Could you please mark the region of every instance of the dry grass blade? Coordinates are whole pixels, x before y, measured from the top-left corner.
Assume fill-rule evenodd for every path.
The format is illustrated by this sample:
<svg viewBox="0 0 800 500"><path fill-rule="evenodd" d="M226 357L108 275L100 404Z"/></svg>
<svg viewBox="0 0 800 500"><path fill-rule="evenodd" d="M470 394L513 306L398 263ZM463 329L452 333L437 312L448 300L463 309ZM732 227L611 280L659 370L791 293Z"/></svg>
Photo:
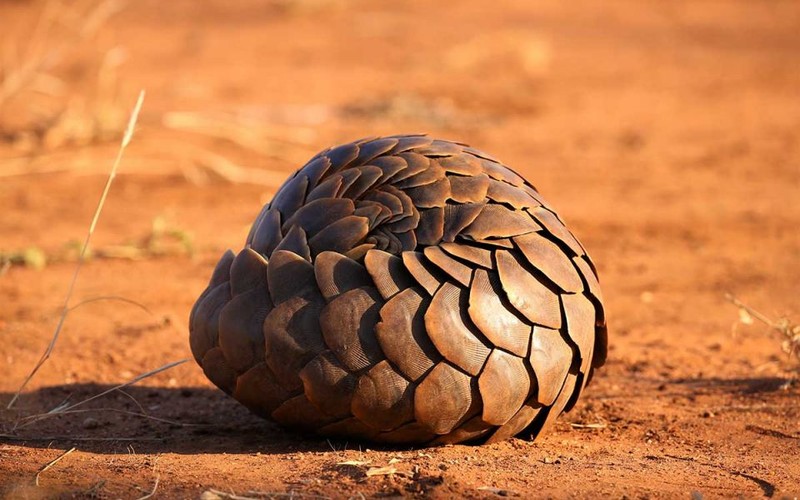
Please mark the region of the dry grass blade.
<svg viewBox="0 0 800 500"><path fill-rule="evenodd" d="M201 500L220 500L224 499L233 500L258 500L258 497L252 497L242 496L214 489L208 489L201 494L200 497Z"/></svg>
<svg viewBox="0 0 800 500"><path fill-rule="evenodd" d="M148 314L152 316L153 312L143 304L127 298L119 296L99 296L83 300L75 305L70 307L69 310L70 312L84 305L95 302L102 301L117 301L129 304L135 306L139 308Z"/></svg>
<svg viewBox="0 0 800 500"><path fill-rule="evenodd" d="M284 498L309 499L328 499L332 497L322 495L310 494L294 491L282 492L251 491L244 495L240 495L211 488L209 488L200 495L200 500L256 500Z"/></svg>
<svg viewBox="0 0 800 500"><path fill-rule="evenodd" d="M256 495L260 498L267 499L277 499L281 498L300 499L313 499L326 500L332 498L328 496L298 492L291 490L287 492L275 492L251 490L246 493L249 495Z"/></svg>
<svg viewBox="0 0 800 500"><path fill-rule="evenodd" d="M346 461L338 462L335 464L338 466L361 466L369 464L372 461L368 460L364 461L360 460L350 460Z"/></svg>
<svg viewBox="0 0 800 500"><path fill-rule="evenodd" d="M39 479L40 475L51 468L62 459L76 450L77 448L73 447L68 450L60 455L56 458L45 465L38 471L35 477L35 485L39 487Z"/></svg>
<svg viewBox="0 0 800 500"><path fill-rule="evenodd" d="M151 421L158 422L181 427L200 427L204 424L195 424L179 422L174 420L152 416L142 411L138 412L113 408L93 408L91 409L67 410L59 411L58 415L64 415L86 413L95 413L104 412L117 413L136 417L140 417ZM42 415L33 415L20 419L23 421L34 419ZM16 427L19 428L28 424L23 424Z"/></svg>
<svg viewBox="0 0 800 500"><path fill-rule="evenodd" d="M96 209L85 240L68 289L60 318L50 342L44 353L7 405L7 409L11 409L26 386L51 355L70 309L69 303L81 268L86 256L88 248L111 186L122 158L125 149L129 144L132 138L139 113L141 109L145 95L144 89L142 90L133 109L119 149Z"/></svg>
<svg viewBox="0 0 800 500"><path fill-rule="evenodd" d="M369 468L366 472L366 476L369 477L385 475L390 475L401 474L398 469L392 466L385 466L383 467L373 467Z"/></svg>
<svg viewBox="0 0 800 500"><path fill-rule="evenodd" d="M265 141L276 142L301 148L305 153L317 134L313 128L282 125L280 127L270 125L262 120L250 119L240 116L190 112L180 112L174 111L166 113L163 117L162 122L165 127L177 130L192 132L228 140L239 145L245 149L250 149L258 153L263 153ZM282 137L286 134L288 128L291 132L291 138Z"/></svg>
<svg viewBox="0 0 800 500"><path fill-rule="evenodd" d="M156 492L158 485L159 485L160 477L156 476L154 484L152 490L148 493L143 496L140 497L136 500L145 500L150 498L154 496Z"/></svg>
<svg viewBox="0 0 800 500"><path fill-rule="evenodd" d="M754 318L780 333L784 338L782 345L782 350L790 356L795 356L800 362L800 324L794 324L787 318L781 318L775 321L739 300L732 294L726 293L724 298L739 308L740 317L740 321L747 324L752 323L752 318Z"/></svg>
<svg viewBox="0 0 800 500"><path fill-rule="evenodd" d="M601 423L591 423L587 424L579 423L570 423L570 427L581 429L603 429L607 428L607 424Z"/></svg>
<svg viewBox="0 0 800 500"><path fill-rule="evenodd" d="M36 156L32 157L28 154L7 156L0 155L2 166L0 170L0 179L14 177L33 176L66 173L77 176L92 176L107 173L107 168L99 166L92 162L75 161L76 154L81 148L68 149L62 148L58 150L37 152ZM131 175L160 177L178 175L178 165L181 161L148 156L138 157L129 155L126 159L126 169L118 175Z"/></svg>
<svg viewBox="0 0 800 500"><path fill-rule="evenodd" d="M62 404L43 414L33 415L26 418L26 422L15 426L15 430L56 415L61 415L71 411L77 407L97 399L117 390L130 386L140 381L184 363L189 359L183 359L181 360L169 363L158 368L139 375L128 381L108 389L100 393L78 402L70 405Z"/></svg>
<svg viewBox="0 0 800 500"><path fill-rule="evenodd" d="M280 172L260 169L238 165L225 157L208 151L203 151L198 157L196 161L203 167L217 175L226 181L233 184L239 184L243 183L273 187L280 186L285 179L285 174Z"/></svg>

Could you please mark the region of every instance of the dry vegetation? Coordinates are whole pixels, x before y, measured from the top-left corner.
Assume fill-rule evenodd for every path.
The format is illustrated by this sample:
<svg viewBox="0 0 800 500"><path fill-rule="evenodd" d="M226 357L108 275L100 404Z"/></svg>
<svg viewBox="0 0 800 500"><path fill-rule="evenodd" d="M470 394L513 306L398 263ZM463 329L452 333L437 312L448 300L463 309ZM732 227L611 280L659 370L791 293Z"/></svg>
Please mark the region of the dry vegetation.
<svg viewBox="0 0 800 500"><path fill-rule="evenodd" d="M750 325L754 324L754 319L769 327L770 330L779 334L780 348L786 354L788 359L792 360L798 363L798 369L800 374L800 324L796 324L786 317L782 317L777 320L774 320L738 299L734 296L730 294L726 294L725 298L739 309L739 320L741 324Z"/></svg>
<svg viewBox="0 0 800 500"><path fill-rule="evenodd" d="M118 153L114 161L87 233L86 238L80 248L73 276L69 283L61 314L52 337L42 356L22 383L17 391L7 404L6 409L11 410L22 392L52 354L68 315L74 307L70 303L80 271L87 257L92 237L96 228L111 186L118 170L126 147L130 144L144 99L144 91L142 91L133 109L123 136ZM46 418L70 413L76 408L113 391L124 388L186 361L174 362L136 377L130 381L116 386L104 392L76 403L69 404L65 402L43 414L20 416L11 424L8 430L8 435L13 435L17 430L33 424ZM147 248L154 246L151 239ZM141 257L141 253L137 253L135 257ZM38 473L36 480L38 486Z"/></svg>
<svg viewBox="0 0 800 500"><path fill-rule="evenodd" d="M97 33L109 19L124 7L122 0L107 0L99 2L74 2L67 4L57 0L51 0L43 4L39 15L31 29L17 27L24 35L11 28L5 32L5 39L1 40L4 57L0 73L0 138L22 154L37 156L68 147L77 147L118 138L125 127L125 112L119 101L119 77L118 70L124 59L124 50L112 47L102 51L92 47L97 43ZM77 82L82 91L75 93L75 88L64 80L65 72L76 72Z"/></svg>

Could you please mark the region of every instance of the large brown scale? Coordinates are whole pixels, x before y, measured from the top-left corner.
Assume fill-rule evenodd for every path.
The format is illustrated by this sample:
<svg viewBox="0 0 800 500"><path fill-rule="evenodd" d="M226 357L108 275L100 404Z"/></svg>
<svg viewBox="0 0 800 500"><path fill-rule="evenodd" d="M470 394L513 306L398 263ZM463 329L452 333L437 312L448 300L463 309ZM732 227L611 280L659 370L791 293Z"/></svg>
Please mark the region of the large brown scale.
<svg viewBox="0 0 800 500"><path fill-rule="evenodd" d="M490 156L462 144L413 135L361 140L322 151L285 182L254 222L243 250L236 254L229 250L218 263L207 288L194 305L190 320L192 353L211 381L254 412L288 427L307 432L390 443L496 442L519 434L534 438L560 414L569 410L606 355L607 339L602 297L594 267L585 250L532 185Z"/></svg>

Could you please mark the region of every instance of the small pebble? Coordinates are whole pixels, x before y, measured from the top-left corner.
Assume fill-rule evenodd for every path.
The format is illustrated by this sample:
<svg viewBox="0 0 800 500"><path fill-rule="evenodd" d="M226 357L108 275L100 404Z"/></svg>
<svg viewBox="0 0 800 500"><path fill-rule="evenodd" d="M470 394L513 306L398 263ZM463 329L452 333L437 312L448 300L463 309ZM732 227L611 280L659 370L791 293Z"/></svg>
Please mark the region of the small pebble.
<svg viewBox="0 0 800 500"><path fill-rule="evenodd" d="M82 425L84 429L94 429L99 428L100 424L98 420L92 417L88 417L83 421Z"/></svg>

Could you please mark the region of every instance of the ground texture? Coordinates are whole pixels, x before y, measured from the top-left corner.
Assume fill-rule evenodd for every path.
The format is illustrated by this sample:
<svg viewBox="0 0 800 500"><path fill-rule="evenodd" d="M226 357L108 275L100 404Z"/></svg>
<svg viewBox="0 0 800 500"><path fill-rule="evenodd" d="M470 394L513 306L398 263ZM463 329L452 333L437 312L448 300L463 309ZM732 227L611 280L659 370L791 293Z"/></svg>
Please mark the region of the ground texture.
<svg viewBox="0 0 800 500"><path fill-rule="evenodd" d="M773 319L800 317L800 65L800 7L794 1L658 1L568 2L413 0L409 2L328 1L210 2L142 0L97 23L91 36L51 40L57 57L38 68L45 74L0 107L0 252L50 257L44 269L8 263L0 276L0 404L0 496L11 498L67 497L136 498L154 491L161 498L280 497L590 497L795 497L800 494L800 384L791 381L798 368L781 350L780 336L757 321L750 325L724 297L728 291ZM610 339L609 359L577 406L534 444L520 438L494 445L399 450L293 435L254 417L209 384L193 360L75 409L84 411L33 421L25 417L89 397L147 371L190 356L186 323L189 310L225 248L240 249L250 223L284 177L323 147L365 136L419 131L467 142L496 156L530 179L566 220L596 261L606 299ZM11 411L4 409L49 342L76 262L70 243L83 238L116 148L119 127L141 87L148 92L137 135L129 148L97 229L93 257L82 270L72 304L98 297L122 297L149 310L115 299L84 303L69 315L56 349ZM33 21L45 6L42 2L0 1L4 48L14 55L37 37ZM41 117L66 102L69 119L42 126ZM39 470L74 446L71 452L35 478ZM94 133L69 123L95 123Z"/></svg>

